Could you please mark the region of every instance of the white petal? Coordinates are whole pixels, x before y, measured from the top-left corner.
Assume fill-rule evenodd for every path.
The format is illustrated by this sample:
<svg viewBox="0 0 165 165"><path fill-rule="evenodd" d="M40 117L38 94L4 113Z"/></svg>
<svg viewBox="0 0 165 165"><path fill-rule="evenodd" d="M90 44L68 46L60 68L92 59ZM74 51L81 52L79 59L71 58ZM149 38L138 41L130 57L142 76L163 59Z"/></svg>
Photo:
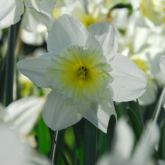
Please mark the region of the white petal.
<svg viewBox="0 0 165 165"><path fill-rule="evenodd" d="M76 123L81 119L81 115L76 112L77 108L77 106L73 105L72 101L68 99L64 99L61 95L54 91L53 90L48 96L43 116L44 120L48 126L49 127L53 130L60 130L68 127Z"/></svg>
<svg viewBox="0 0 165 165"><path fill-rule="evenodd" d="M0 164L5 165L12 165L10 164L17 165L38 165L36 164L43 165L51 165L49 161L44 157L40 155L34 150L32 150L32 148L22 141L21 140L17 134L11 130L5 125L0 125L0 156Z"/></svg>
<svg viewBox="0 0 165 165"><path fill-rule="evenodd" d="M140 6L142 0L129 0L133 7L133 9L138 9Z"/></svg>
<svg viewBox="0 0 165 165"><path fill-rule="evenodd" d="M155 102L157 96L158 90L156 83L152 80L148 80L146 90L144 94L139 98L138 97L139 104L144 106L147 105L154 103L154 100Z"/></svg>
<svg viewBox="0 0 165 165"><path fill-rule="evenodd" d="M163 73L165 73L165 57L163 56L161 57L160 68Z"/></svg>
<svg viewBox="0 0 165 165"><path fill-rule="evenodd" d="M121 55L116 55L114 59L111 62L112 72L110 72L110 73L113 78L113 82L112 80L111 86L113 90L114 94L113 99L118 102L127 101L133 100L141 96L145 91L145 89L147 84L147 80L145 74L132 62L126 57Z"/></svg>
<svg viewBox="0 0 165 165"><path fill-rule="evenodd" d="M132 36L130 36L132 39L133 44L134 52L139 52L145 48L146 44L148 41L148 39L151 34L148 28L142 27L137 27L137 25L133 25L135 26L135 28L133 32ZM135 17L134 19L136 19Z"/></svg>
<svg viewBox="0 0 165 165"><path fill-rule="evenodd" d="M0 4L1 8L0 13L0 20L2 20L12 9L12 7L13 9L16 4L15 0L1 0Z"/></svg>
<svg viewBox="0 0 165 165"><path fill-rule="evenodd" d="M128 17L129 13L128 9L124 8L123 8L119 10L112 10L111 13L112 20L111 23L116 26L114 27L117 29L124 29L128 28L128 22L130 18ZM125 35L124 38L126 37Z"/></svg>
<svg viewBox="0 0 165 165"><path fill-rule="evenodd" d="M45 24L45 29L43 30L47 31L45 30L47 26L48 30L51 26L53 22L48 16L42 13L37 12L37 11L32 8L26 8L23 18L22 23L23 27L29 31L35 32L39 32L41 24L43 27Z"/></svg>
<svg viewBox="0 0 165 165"><path fill-rule="evenodd" d="M2 2L0 2L0 6L4 6L1 8L0 15L1 15L0 18L0 26L1 28L5 28L10 26L16 23L20 20L22 13L23 15L24 10L24 6L22 1L8 0L6 1L2 0Z"/></svg>
<svg viewBox="0 0 165 165"><path fill-rule="evenodd" d="M158 163L158 165L165 165L165 161L163 160L159 160Z"/></svg>
<svg viewBox="0 0 165 165"><path fill-rule="evenodd" d="M59 54L62 50L72 45L82 46L86 46L85 45L87 38L87 32L86 30L80 22L72 17L67 15L63 15L56 21L54 23L48 36L48 50L50 51L54 51L55 54Z"/></svg>
<svg viewBox="0 0 165 165"><path fill-rule="evenodd" d="M104 100L98 104L92 104L92 105L89 110L88 110L84 116L87 120L88 120L98 128L102 131L106 133L107 131L107 129L109 121L111 115L115 115L116 117L116 115L113 103L111 100Z"/></svg>
<svg viewBox="0 0 165 165"><path fill-rule="evenodd" d="M87 39L85 47L90 49L91 50L95 50L97 53L97 51L101 53L101 55L103 51L101 45L100 44L95 38L92 34L89 34Z"/></svg>
<svg viewBox="0 0 165 165"><path fill-rule="evenodd" d="M32 8L36 10L36 11L44 14L50 17L51 17L53 9L54 9L56 0L45 0L47 1L43 0L24 0L26 8Z"/></svg>
<svg viewBox="0 0 165 165"><path fill-rule="evenodd" d="M29 134L36 123L40 115L45 101L43 101L45 100L40 98L34 97L30 97L28 98L24 98L19 100L12 103L5 109L6 111L6 113L4 121L10 124L15 130L24 135L25 135Z"/></svg>
<svg viewBox="0 0 165 165"><path fill-rule="evenodd" d="M128 124L127 123L125 119L120 119L117 124L115 131L114 145L112 149L112 153L104 155L98 162L97 165L129 165L128 161L132 151L134 143L134 136L132 130ZM133 165L132 163L131 165Z"/></svg>
<svg viewBox="0 0 165 165"><path fill-rule="evenodd" d="M119 156L121 160L125 160L129 159L130 156L133 148L134 142L134 135L131 128L130 127L126 121L127 120L121 119L120 119L117 124L116 129L116 135L114 140L115 140L113 153L115 156Z"/></svg>
<svg viewBox="0 0 165 165"><path fill-rule="evenodd" d="M39 32L30 32L24 29L22 29L21 38L24 43L31 45L38 45L39 46L43 44L45 40L45 33L43 32L37 33Z"/></svg>
<svg viewBox="0 0 165 165"><path fill-rule="evenodd" d="M102 47L104 55L108 58L106 59L108 59L112 58L114 55L115 50L116 52L117 46L117 35L116 31L112 25L108 23L98 23L96 24L95 24L91 26L90 27L90 31L95 37L99 42Z"/></svg>
<svg viewBox="0 0 165 165"><path fill-rule="evenodd" d="M29 147L25 144L21 142L17 135L6 126L4 125L0 125L0 156L0 164L7 165L12 165L10 164L17 165L28 165L28 157L30 153Z"/></svg>
<svg viewBox="0 0 165 165"><path fill-rule="evenodd" d="M132 159L132 164L139 162L137 163L141 165L146 165L147 163L150 159L152 153L153 153L155 145L157 145L159 138L159 130L157 126L154 122L150 122L147 127L141 138L141 139L138 145L137 146Z"/></svg>
<svg viewBox="0 0 165 165"><path fill-rule="evenodd" d="M42 87L49 87L50 81L51 81L50 77L48 73L48 68L50 67L51 63L52 54L50 53L46 53L48 54L42 55L38 58L32 58L20 60L17 64L18 69L25 75L28 77L35 83L39 86Z"/></svg>

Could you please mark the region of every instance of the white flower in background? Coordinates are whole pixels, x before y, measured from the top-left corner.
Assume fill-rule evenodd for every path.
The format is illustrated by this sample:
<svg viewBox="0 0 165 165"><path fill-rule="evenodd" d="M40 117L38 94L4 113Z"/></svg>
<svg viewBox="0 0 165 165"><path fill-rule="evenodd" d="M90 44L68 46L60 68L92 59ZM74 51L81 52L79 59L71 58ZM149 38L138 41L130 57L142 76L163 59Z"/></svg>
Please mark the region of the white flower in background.
<svg viewBox="0 0 165 165"><path fill-rule="evenodd" d="M13 129L24 137L29 135L37 121L40 116L41 113L45 102L44 98L30 97L26 97L12 103L5 108L6 107L2 107L0 112L0 116L1 122L2 122L8 125Z"/></svg>
<svg viewBox="0 0 165 165"><path fill-rule="evenodd" d="M114 9L110 11L112 12L109 12L108 17L108 21L110 22L118 28L116 29L125 30L127 28L128 24L129 14L129 10L125 8L121 9Z"/></svg>
<svg viewBox="0 0 165 165"><path fill-rule="evenodd" d="M160 32L150 32L149 34L148 32L146 43L147 47L146 48L143 52L146 56L146 58L149 64L150 71L154 79L159 87L163 87L165 84L165 77L163 76L162 75L160 68L160 62L161 58L165 56L165 40L164 33Z"/></svg>
<svg viewBox="0 0 165 165"><path fill-rule="evenodd" d="M130 2L131 2L134 9L139 11L141 16L145 18L144 19L147 25L150 25L148 26L154 29L156 26L159 27L163 27L164 29L165 10L164 12L165 4L165 0L130 0ZM148 8L149 6L149 10Z"/></svg>
<svg viewBox="0 0 165 165"><path fill-rule="evenodd" d="M140 6L141 11L143 15L144 16L146 17L152 21L157 25L160 25L164 23L165 15L164 6L165 8L165 0L151 0L153 1L147 0L142 0ZM148 6L150 6L150 10L148 10Z"/></svg>
<svg viewBox="0 0 165 165"><path fill-rule="evenodd" d="M106 15L108 11L105 9L101 3L101 1L91 0L93 1L85 1L77 0L69 1L69 3L65 0L63 4L56 5L56 6L53 13L54 17L57 18L61 15L66 14L72 15L73 16L80 20L86 27L90 26L92 24L99 22L105 21L106 19Z"/></svg>
<svg viewBox="0 0 165 165"><path fill-rule="evenodd" d="M50 165L49 161L44 157L40 155L34 150L29 146L33 146L34 142L29 145L28 144L30 141L31 143L29 135L37 121L41 113L42 109L43 106L45 102L43 98L31 97L27 97L29 98L24 98L16 101L12 103L8 106L6 108L2 106L0 106L0 153L0 164L9 165L11 164L16 165Z"/></svg>
<svg viewBox="0 0 165 165"><path fill-rule="evenodd" d="M115 25L118 25L123 27L123 24L126 25L125 20L126 22L126 17L128 14L128 9L127 11L120 9L120 11L118 10L113 11L110 16L109 13L108 15L110 9L114 6L119 3L121 3L121 0L97 0L73 0L67 1L69 0L64 0L64 2L62 4L61 1L57 1L57 4L54 10L53 15L57 19L60 15L67 14L71 15L75 17L81 21L86 27L88 27L93 24L100 22L107 22L109 21L115 23Z"/></svg>
<svg viewBox="0 0 165 165"><path fill-rule="evenodd" d="M158 53L155 48L158 46L153 46L154 44L159 45L155 42L157 42L157 39L153 37L157 34L155 33L149 29L147 27L138 25L140 21L136 16L137 15L133 15L130 19L126 30L126 34L123 36L121 36L122 40L120 40L120 50L124 55L129 57L141 70L143 70L147 77L147 84L146 91L138 100L141 105L147 105L151 104L156 100L158 91L158 85L156 81L157 80L155 72L155 67L154 67L156 63L159 64L158 60L152 60L151 55L157 57ZM159 51L162 51L163 46L159 46ZM152 41L151 43L151 38L153 38Z"/></svg>
<svg viewBox="0 0 165 165"><path fill-rule="evenodd" d="M18 134L12 130L6 125L2 123L0 123L0 156L0 164L7 165L46 165L50 165L50 162L44 157L40 155L34 150L26 143L19 138L19 134Z"/></svg>
<svg viewBox="0 0 165 165"><path fill-rule="evenodd" d="M124 119L120 119L117 124L116 131L116 136L114 140L114 145L110 154L108 154L101 159L97 164L98 165L146 165L153 164L152 159L152 155L155 147L158 143L159 137L159 131L157 125L153 122L148 123L148 124L142 135L142 136L135 149L133 151L134 143L134 137L132 129L130 127Z"/></svg>
<svg viewBox="0 0 165 165"><path fill-rule="evenodd" d="M104 132L106 132L110 115L115 114L113 103L113 101L121 102L133 100L139 97L145 92L146 82L146 78L143 72L139 69L126 57L117 54L116 51L117 44L116 33L111 24L107 23L99 23L91 26L88 32L85 28L79 21L70 16L64 15L55 21L50 32L49 33L47 46L49 52L37 58L29 59L24 59L18 62L18 67L22 73L29 77L33 82L42 87L52 88L52 91L49 95L45 106L44 119L48 126L54 130L58 130L63 129L76 123L83 117L87 119Z"/></svg>
<svg viewBox="0 0 165 165"><path fill-rule="evenodd" d="M143 53L139 53L138 55L134 55L129 58L140 68L138 69L141 69L146 74L147 78L147 84L145 93L140 97L138 99L139 104L144 106L147 105L154 103L155 99L156 100L158 92L158 87L156 81L154 77L154 74L153 76L151 72L150 68L151 69L150 65L151 65L146 57Z"/></svg>
<svg viewBox="0 0 165 165"><path fill-rule="evenodd" d="M25 28L32 31L37 30L39 24L44 25L47 27L50 27L51 23L51 19L52 11L54 7L55 3L55 0L12 0L1 0L0 3L1 8L0 13L0 27L3 28L8 27L12 25L17 23L21 18L23 15L23 18L22 23Z"/></svg>
<svg viewBox="0 0 165 165"><path fill-rule="evenodd" d="M38 46L43 44L45 41L47 37L47 30L44 26L39 24L38 27L37 31L35 28L34 31L29 31L25 29L23 29L22 28L21 33L20 37L23 42L30 45L34 45Z"/></svg>
<svg viewBox="0 0 165 165"><path fill-rule="evenodd" d="M24 43L28 44L41 45L45 40L47 36L47 29L51 28L52 22L52 12L55 5L55 0L10 0L4 1L6 0L1 0L0 2L0 6L3 6L3 8L0 12L0 28L5 28L17 23L21 18L22 16L22 24L23 30L22 28L20 37Z"/></svg>

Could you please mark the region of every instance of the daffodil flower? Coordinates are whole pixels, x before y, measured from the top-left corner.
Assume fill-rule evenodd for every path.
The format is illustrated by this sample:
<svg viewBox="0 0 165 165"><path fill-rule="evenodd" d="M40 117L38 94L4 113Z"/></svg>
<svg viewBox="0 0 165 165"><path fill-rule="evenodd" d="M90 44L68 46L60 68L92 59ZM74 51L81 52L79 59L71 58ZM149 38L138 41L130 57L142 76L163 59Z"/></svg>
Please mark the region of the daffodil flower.
<svg viewBox="0 0 165 165"><path fill-rule="evenodd" d="M155 56L155 57L159 54L153 50L153 42L155 41L154 45L155 43L156 45L157 38L153 39L152 42L150 41L154 34L151 30L144 26L138 26L139 22L140 22L136 15L132 15L129 19L129 22L127 26L127 30L126 33L122 38L120 45L120 47L122 54L126 55L146 74L147 78L147 85L145 93L140 97L138 99L139 104L143 106L152 104L156 100L158 92L158 85L156 82L156 76L154 72L156 71L155 67L154 67L156 63L160 63L156 60L151 60L151 54ZM155 64L152 63L154 62Z"/></svg>
<svg viewBox="0 0 165 165"><path fill-rule="evenodd" d="M46 158L41 155L38 154L32 147L34 146L34 142L30 141L29 140L29 134L32 130L37 121L37 120L40 116L44 103L45 102L43 98L31 97L26 97L19 100L13 102L6 107L0 106L0 143L1 147L0 148L0 164L9 165L11 164L16 165L50 165L50 163Z"/></svg>
<svg viewBox="0 0 165 165"><path fill-rule="evenodd" d="M30 97L25 97L21 99L13 102L6 107L1 107L0 110L0 123L2 122L8 125L9 126L24 137L29 135L37 121L40 116L41 113L45 102L44 98Z"/></svg>
<svg viewBox="0 0 165 165"><path fill-rule="evenodd" d="M102 1L93 0L91 1L74 0L69 3L67 3L67 1L62 4L61 3L54 8L53 15L56 18L60 16L60 15L67 14L71 15L75 17L81 21L86 27L88 27L93 24L99 22L101 22L106 21L106 17L108 13L108 10L103 6Z"/></svg>
<svg viewBox="0 0 165 165"><path fill-rule="evenodd" d="M113 26L108 23L99 23L91 26L89 31L77 20L72 17L67 15L63 15L59 19L55 21L49 34L47 43L48 53L36 58L30 59L24 59L18 62L18 67L20 71L32 80L36 84L41 87L51 88L52 90L47 99L43 116L45 121L50 128L54 130L58 130L63 129L76 123L83 117L87 119L104 132L106 132L110 116L115 113L113 102L114 101L120 102L133 100L139 97L145 92L146 82L145 74L133 63L127 58L116 53L117 43L116 32Z"/></svg>
<svg viewBox="0 0 165 165"><path fill-rule="evenodd" d="M19 134L18 134L9 128L7 125L0 123L0 146L1 144L0 151L0 164L9 165L13 164L14 165L50 165L50 163L47 159L47 158L41 155L40 155L26 143L24 141L20 139Z"/></svg>
<svg viewBox="0 0 165 165"><path fill-rule="evenodd" d="M158 28L163 28L163 30L165 26L164 25L165 14L164 10L165 4L165 0L129 0L136 12L137 10L141 16L142 17L144 18L145 22L150 28L154 29L160 27ZM148 6L150 6L150 8L148 11Z"/></svg>
<svg viewBox="0 0 165 165"><path fill-rule="evenodd" d="M96 165L111 165L109 164L116 165L136 165L140 164L141 165L145 165L154 164L154 162L152 162L152 156L154 149L155 145L157 145L159 140L159 130L157 125L153 122L148 123L148 124L145 130L142 135L140 140L136 146L135 150L133 150L134 144L134 137L133 132L129 125L128 124L125 119L120 119L117 124L116 130L116 136L114 140L114 145L111 153L106 155L101 159L99 161Z"/></svg>
<svg viewBox="0 0 165 165"><path fill-rule="evenodd" d="M53 9L55 4L55 0L12 0L1 0L0 3L1 8L0 13L0 27L3 28L8 27L12 25L17 23L21 18L23 15L23 26L27 28L28 30L32 30L37 29L37 25L39 24L43 24L49 27L51 22L51 17L52 13L51 13Z"/></svg>

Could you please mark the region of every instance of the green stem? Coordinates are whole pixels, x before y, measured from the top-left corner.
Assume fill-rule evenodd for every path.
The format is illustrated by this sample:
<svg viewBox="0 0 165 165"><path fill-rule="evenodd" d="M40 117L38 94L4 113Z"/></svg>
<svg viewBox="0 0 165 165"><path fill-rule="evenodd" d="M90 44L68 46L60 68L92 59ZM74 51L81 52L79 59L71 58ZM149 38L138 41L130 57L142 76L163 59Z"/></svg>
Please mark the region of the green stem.
<svg viewBox="0 0 165 165"><path fill-rule="evenodd" d="M51 164L54 165L55 159L56 149L58 137L58 131L57 131L55 132L54 133L53 142L53 146L51 160Z"/></svg>
<svg viewBox="0 0 165 165"><path fill-rule="evenodd" d="M12 25L9 29L8 42L8 49L6 59L6 63L5 72L6 70L5 77L5 105L6 105L10 104L13 100L13 92L14 76L14 72L15 56L14 58L15 50L16 33L16 25Z"/></svg>
<svg viewBox="0 0 165 165"><path fill-rule="evenodd" d="M94 126L86 120L85 123L85 143L84 158L84 164L87 165L94 165L96 162L97 144L96 146L97 142L97 130L95 126Z"/></svg>
<svg viewBox="0 0 165 165"><path fill-rule="evenodd" d="M153 121L156 122L157 122L159 115L161 111L162 104L165 93L165 87L164 87L160 96L157 107L154 113Z"/></svg>

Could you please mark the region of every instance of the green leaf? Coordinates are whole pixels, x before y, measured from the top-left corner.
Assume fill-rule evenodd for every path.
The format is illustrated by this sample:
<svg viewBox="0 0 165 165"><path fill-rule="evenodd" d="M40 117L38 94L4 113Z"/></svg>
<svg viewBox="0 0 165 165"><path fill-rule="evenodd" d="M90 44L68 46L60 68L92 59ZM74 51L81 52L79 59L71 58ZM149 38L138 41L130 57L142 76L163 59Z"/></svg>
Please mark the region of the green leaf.
<svg viewBox="0 0 165 165"><path fill-rule="evenodd" d="M84 164L87 165L94 165L96 162L97 145L97 128L89 122L86 119L85 121L85 129L84 134L85 132L84 136L85 134L85 140L84 142L85 144L84 155L85 153L84 158Z"/></svg>
<svg viewBox="0 0 165 165"><path fill-rule="evenodd" d="M132 4L127 3L119 3L117 4L110 9L109 12L113 11L111 10L120 9L124 9L122 8L128 9L130 15L131 13L132 15L133 9L131 5Z"/></svg>
<svg viewBox="0 0 165 165"><path fill-rule="evenodd" d="M38 121L38 122L35 129L37 141L38 143L38 149L40 153L48 155L50 153L51 145L51 140L50 133L48 128L45 124L42 118Z"/></svg>
<svg viewBox="0 0 165 165"><path fill-rule="evenodd" d="M161 129L161 138L160 139L158 152L159 154L159 159L161 159L165 160L165 120Z"/></svg>
<svg viewBox="0 0 165 165"><path fill-rule="evenodd" d="M15 64L15 53L16 37L16 25L12 25L9 29L8 40L8 46L6 58L5 72L6 70L5 77L5 93L4 98L5 104L6 106L12 102L13 100L13 92L14 80L15 66L14 68Z"/></svg>
<svg viewBox="0 0 165 165"><path fill-rule="evenodd" d="M131 125L133 128L136 138L137 141L140 137L143 129L143 125L144 126L140 110L138 103L134 102L130 102L130 106L126 108L128 109L126 109L129 119L129 120L131 124Z"/></svg>
<svg viewBox="0 0 165 165"><path fill-rule="evenodd" d="M72 164L80 165L84 165L83 160L84 162L84 153L85 155L84 150L84 130L83 132L84 128L84 120L81 120L81 121L74 125L73 127L75 138L75 145L73 150L74 156L74 163Z"/></svg>

